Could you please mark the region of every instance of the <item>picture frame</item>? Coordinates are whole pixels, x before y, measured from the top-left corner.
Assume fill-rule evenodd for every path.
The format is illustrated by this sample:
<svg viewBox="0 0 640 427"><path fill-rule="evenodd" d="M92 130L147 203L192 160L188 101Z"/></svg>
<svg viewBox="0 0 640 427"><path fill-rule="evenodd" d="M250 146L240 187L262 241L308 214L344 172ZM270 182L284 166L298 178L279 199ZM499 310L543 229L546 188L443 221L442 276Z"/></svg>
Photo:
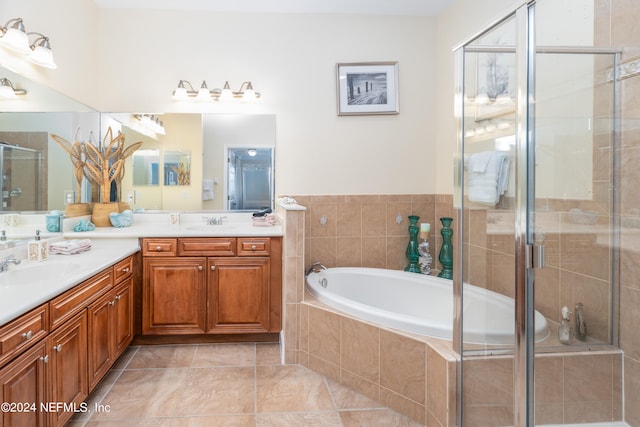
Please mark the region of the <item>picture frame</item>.
<svg viewBox="0 0 640 427"><path fill-rule="evenodd" d="M365 62L361 63L340 63L336 64L337 80L337 107L339 116L352 115L399 114L398 89L398 62Z"/></svg>

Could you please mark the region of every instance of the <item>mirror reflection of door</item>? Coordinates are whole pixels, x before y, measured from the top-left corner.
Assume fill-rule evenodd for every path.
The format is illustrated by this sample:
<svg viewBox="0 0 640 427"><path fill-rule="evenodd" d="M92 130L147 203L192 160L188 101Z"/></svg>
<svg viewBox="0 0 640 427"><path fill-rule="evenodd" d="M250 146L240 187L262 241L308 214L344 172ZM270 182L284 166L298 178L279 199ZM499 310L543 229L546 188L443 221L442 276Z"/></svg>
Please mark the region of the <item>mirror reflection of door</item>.
<svg viewBox="0 0 640 427"><path fill-rule="evenodd" d="M273 168L273 147L227 147L227 157L228 161L226 183L227 181L227 210L256 210L272 206L273 194L272 180Z"/></svg>

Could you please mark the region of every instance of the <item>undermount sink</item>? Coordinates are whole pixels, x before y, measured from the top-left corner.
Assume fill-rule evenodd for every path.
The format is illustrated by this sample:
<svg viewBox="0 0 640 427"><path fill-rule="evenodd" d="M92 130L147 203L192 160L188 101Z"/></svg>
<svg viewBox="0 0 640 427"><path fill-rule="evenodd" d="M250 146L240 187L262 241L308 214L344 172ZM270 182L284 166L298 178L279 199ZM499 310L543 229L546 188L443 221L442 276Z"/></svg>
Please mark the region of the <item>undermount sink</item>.
<svg viewBox="0 0 640 427"><path fill-rule="evenodd" d="M0 287L16 286L47 282L45 283L51 283L66 279L79 271L81 264L75 263L50 263L46 261L41 263L30 263L27 261L22 261L20 265L10 265L8 270L4 272L0 272Z"/></svg>

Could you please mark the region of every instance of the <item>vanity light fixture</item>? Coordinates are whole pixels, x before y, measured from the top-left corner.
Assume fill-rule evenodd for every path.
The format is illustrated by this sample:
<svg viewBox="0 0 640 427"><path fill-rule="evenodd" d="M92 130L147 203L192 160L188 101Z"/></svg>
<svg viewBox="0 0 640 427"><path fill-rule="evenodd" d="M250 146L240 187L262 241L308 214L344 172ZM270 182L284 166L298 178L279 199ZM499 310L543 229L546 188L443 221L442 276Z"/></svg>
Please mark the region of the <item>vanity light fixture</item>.
<svg viewBox="0 0 640 427"><path fill-rule="evenodd" d="M202 101L225 101L237 99L245 101L254 101L262 96L261 94L255 91L250 81L243 82L238 91L232 91L227 80L222 89L215 88L210 90L204 80L199 90L196 90L190 82L185 80L180 80L177 87L173 92L173 99L181 101L193 100Z"/></svg>
<svg viewBox="0 0 640 427"><path fill-rule="evenodd" d="M57 67L53 59L53 54L50 45L49 38L42 34L37 32L26 32L22 17L9 20L3 27L0 27L0 45L16 53L26 55L26 59L33 63L47 68L54 69ZM37 36L32 44L29 40L30 35Z"/></svg>
<svg viewBox="0 0 640 427"><path fill-rule="evenodd" d="M166 133L163 123L159 118L154 115L148 114L133 114L133 117L138 120L140 127L147 131L150 131L156 134L165 135Z"/></svg>
<svg viewBox="0 0 640 427"><path fill-rule="evenodd" d="M3 27L0 27L0 32L2 32L2 37L0 37L0 44L8 49L18 53L26 54L30 53L30 46L28 36L26 32L24 24L21 18L10 19Z"/></svg>
<svg viewBox="0 0 640 427"><path fill-rule="evenodd" d="M11 81L6 78L0 78L0 100L10 100L14 99L19 95L26 95L27 91L24 89L18 89L14 87Z"/></svg>
<svg viewBox="0 0 640 427"><path fill-rule="evenodd" d="M30 32L29 35L34 34L38 36L30 46L31 52L28 57L28 60L38 65L51 69L56 69L57 67L53 58L53 53L50 46L49 38L40 33L34 32Z"/></svg>

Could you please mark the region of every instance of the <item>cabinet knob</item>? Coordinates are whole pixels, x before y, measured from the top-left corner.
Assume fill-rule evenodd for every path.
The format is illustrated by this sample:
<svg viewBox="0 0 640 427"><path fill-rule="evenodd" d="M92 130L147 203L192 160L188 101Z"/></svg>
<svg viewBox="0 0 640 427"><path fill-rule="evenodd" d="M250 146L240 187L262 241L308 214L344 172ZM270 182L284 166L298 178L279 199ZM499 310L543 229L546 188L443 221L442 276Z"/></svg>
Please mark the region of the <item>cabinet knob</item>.
<svg viewBox="0 0 640 427"><path fill-rule="evenodd" d="M202 271L203 270L203 266L199 265L198 267L198 271Z"/></svg>
<svg viewBox="0 0 640 427"><path fill-rule="evenodd" d="M211 265L210 269L213 271L217 268L216 267L215 265Z"/></svg>
<svg viewBox="0 0 640 427"><path fill-rule="evenodd" d="M116 301L119 301L121 299L121 295L116 295L115 298Z"/></svg>
<svg viewBox="0 0 640 427"><path fill-rule="evenodd" d="M156 249L157 252L161 252L162 251L162 247L161 246L157 246Z"/></svg>
<svg viewBox="0 0 640 427"><path fill-rule="evenodd" d="M130 270L129 267L125 267L122 271L125 273L129 273Z"/></svg>
<svg viewBox="0 0 640 427"><path fill-rule="evenodd" d="M252 245L251 248L252 251L256 251L257 248L256 245Z"/></svg>
<svg viewBox="0 0 640 427"><path fill-rule="evenodd" d="M32 331L28 331L28 332L22 334L22 337L26 340L28 340L32 338L33 337L33 333Z"/></svg>
<svg viewBox="0 0 640 427"><path fill-rule="evenodd" d="M111 301L108 303L109 305L114 306L115 304L115 300L114 300L112 301Z"/></svg>
<svg viewBox="0 0 640 427"><path fill-rule="evenodd" d="M53 346L53 350L58 351L56 352L61 352L62 348L62 344L58 344L58 345Z"/></svg>
<svg viewBox="0 0 640 427"><path fill-rule="evenodd" d="M40 357L40 360L44 363L48 363L49 357L49 355L44 355L46 356Z"/></svg>

